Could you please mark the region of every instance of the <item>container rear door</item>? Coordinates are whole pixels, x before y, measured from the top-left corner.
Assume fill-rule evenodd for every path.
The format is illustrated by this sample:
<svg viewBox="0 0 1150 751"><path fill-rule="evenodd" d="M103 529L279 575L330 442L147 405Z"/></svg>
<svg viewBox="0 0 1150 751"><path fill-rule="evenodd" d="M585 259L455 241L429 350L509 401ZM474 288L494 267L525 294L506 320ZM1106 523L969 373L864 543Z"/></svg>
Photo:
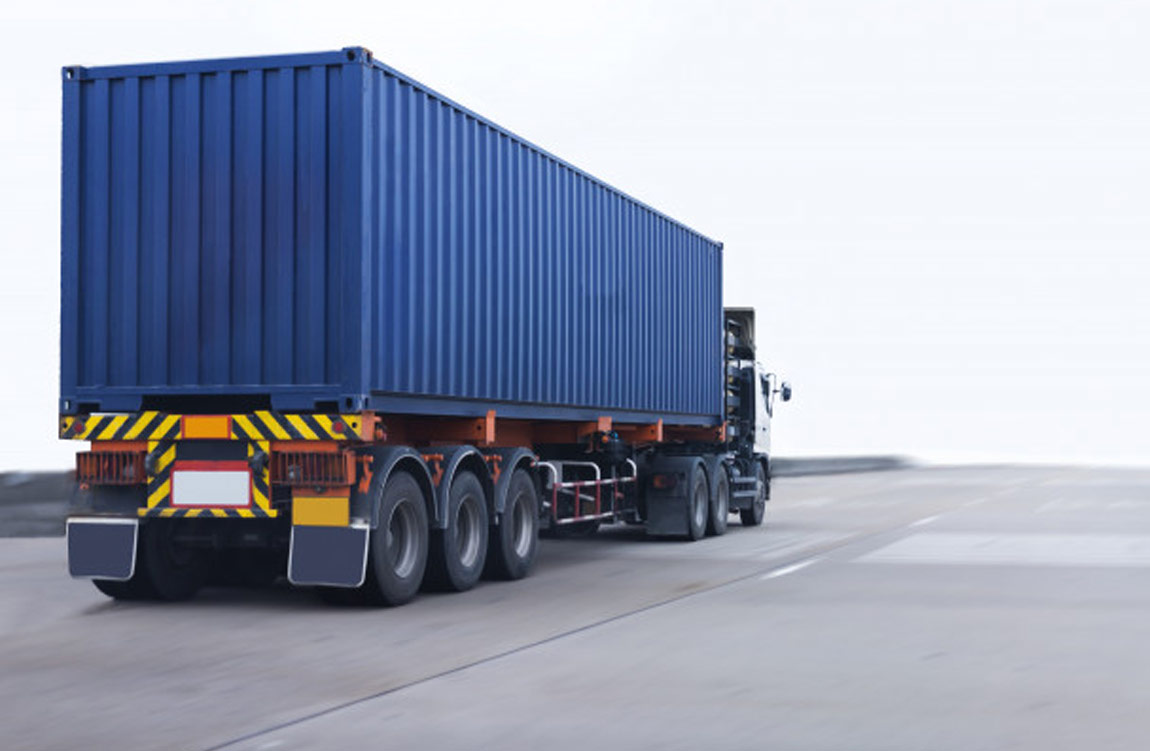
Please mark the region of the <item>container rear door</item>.
<svg viewBox="0 0 1150 751"><path fill-rule="evenodd" d="M63 241L62 412L139 409L142 399L186 401L188 396L232 395L239 399L275 399L276 406L309 409L340 394L341 271L339 211L342 184L343 75L359 67L334 63L323 64L222 65L217 71L202 63L81 70L65 76Z"/></svg>

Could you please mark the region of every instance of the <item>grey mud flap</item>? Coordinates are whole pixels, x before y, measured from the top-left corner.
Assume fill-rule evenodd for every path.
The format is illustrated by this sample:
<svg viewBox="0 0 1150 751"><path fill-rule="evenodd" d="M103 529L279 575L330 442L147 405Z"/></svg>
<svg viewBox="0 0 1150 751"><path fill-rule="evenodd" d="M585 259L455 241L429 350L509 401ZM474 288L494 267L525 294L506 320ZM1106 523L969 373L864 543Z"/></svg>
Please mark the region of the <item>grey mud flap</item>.
<svg viewBox="0 0 1150 751"><path fill-rule="evenodd" d="M688 499L677 495L667 494L660 494L656 497L653 493L647 500L647 508L646 531L649 536L681 536L687 534L687 511Z"/></svg>
<svg viewBox="0 0 1150 751"><path fill-rule="evenodd" d="M69 571L72 577L104 579L124 581L131 579L134 573L139 524L137 519L109 518L94 518L68 518L66 526Z"/></svg>
<svg viewBox="0 0 1150 751"><path fill-rule="evenodd" d="M367 523L354 523L350 526L312 526L296 525L292 527L288 569L288 579L292 584L314 586L357 587L363 584L365 577L370 529Z"/></svg>
<svg viewBox="0 0 1150 751"><path fill-rule="evenodd" d="M689 533L689 519L690 485L694 476L699 459L691 456L663 456L655 459L648 468L647 473L651 479L645 488L646 512L646 531L649 536L683 536ZM656 475L674 476L675 480L671 487L660 489L653 488L653 480Z"/></svg>

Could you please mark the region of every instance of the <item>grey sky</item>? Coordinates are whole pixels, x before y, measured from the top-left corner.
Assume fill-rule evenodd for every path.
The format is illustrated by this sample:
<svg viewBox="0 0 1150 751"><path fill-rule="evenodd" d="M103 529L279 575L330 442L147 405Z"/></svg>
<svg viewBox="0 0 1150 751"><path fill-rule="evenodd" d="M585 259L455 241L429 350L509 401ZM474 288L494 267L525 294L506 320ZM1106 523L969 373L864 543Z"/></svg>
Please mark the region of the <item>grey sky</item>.
<svg viewBox="0 0 1150 751"><path fill-rule="evenodd" d="M938 460L978 459L1144 463L1150 461L1150 305L1145 298L1150 281L1150 4L1099 0L1070 2L797 0L743 3L284 3L58 2L0 14L0 85L6 108L0 123L0 269L0 335L8 356L0 373L0 469L66 466L73 447L56 442L60 66L318 50L360 44L401 70L726 244L727 302L755 305L764 321L763 358L795 382L796 400L778 413L774 446L781 455L896 451Z"/></svg>

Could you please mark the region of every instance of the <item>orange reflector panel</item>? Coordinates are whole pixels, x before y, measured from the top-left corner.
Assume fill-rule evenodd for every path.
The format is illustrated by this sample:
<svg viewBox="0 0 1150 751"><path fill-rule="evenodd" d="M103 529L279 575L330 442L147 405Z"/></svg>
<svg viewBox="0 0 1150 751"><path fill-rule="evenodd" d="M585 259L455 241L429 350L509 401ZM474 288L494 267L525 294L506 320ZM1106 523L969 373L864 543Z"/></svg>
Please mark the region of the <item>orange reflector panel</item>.
<svg viewBox="0 0 1150 751"><path fill-rule="evenodd" d="M227 415L219 416L183 416L182 439L231 439L231 417Z"/></svg>

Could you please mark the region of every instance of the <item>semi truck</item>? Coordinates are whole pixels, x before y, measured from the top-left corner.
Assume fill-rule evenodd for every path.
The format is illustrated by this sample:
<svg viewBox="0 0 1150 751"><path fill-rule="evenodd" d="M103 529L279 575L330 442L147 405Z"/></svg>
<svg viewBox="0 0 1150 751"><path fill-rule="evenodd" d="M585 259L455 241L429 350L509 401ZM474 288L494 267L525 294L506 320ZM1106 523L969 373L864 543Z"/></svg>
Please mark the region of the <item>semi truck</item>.
<svg viewBox="0 0 1150 751"><path fill-rule="evenodd" d="M336 603L403 605L424 588L467 591L482 577L518 579L532 571L539 534L589 534L605 523L642 524L649 535L692 540L724 533L733 514L746 526L761 525L770 493L770 421L775 401L791 394L756 358L754 310L722 307L722 246L375 59L367 48L322 53L63 69L60 438L89 444L76 454L76 485L67 523L68 569L112 598L179 600L212 583L261 583L284 577Z"/></svg>

